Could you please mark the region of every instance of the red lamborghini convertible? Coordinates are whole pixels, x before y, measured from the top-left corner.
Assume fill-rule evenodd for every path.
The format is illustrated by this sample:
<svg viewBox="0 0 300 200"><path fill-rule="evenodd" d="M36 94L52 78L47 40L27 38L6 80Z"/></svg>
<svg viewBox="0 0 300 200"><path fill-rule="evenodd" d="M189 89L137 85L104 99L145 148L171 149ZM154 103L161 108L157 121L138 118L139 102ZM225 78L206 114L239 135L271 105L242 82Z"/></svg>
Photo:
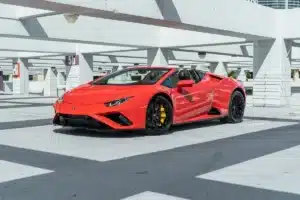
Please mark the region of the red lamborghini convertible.
<svg viewBox="0 0 300 200"><path fill-rule="evenodd" d="M187 123L203 120L219 119L223 122L236 123L242 122L244 113L246 98L245 90L242 84L238 81L231 78L221 76L211 73L198 70L192 70L164 67L133 67L116 72L80 86L67 92L54 103L55 115L53 121L54 125L110 130L128 130L143 129L149 132L155 132L155 133L168 131L172 125Z"/></svg>

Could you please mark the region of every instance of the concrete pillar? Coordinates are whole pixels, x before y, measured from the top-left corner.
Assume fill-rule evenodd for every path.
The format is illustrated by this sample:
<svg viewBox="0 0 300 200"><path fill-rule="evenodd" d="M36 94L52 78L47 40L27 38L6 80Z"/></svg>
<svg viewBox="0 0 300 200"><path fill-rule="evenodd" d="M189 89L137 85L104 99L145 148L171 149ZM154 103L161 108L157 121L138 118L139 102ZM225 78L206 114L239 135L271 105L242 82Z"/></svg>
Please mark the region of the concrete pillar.
<svg viewBox="0 0 300 200"><path fill-rule="evenodd" d="M68 66L67 65L66 76L66 91L67 91L76 87L80 85L88 82L93 80L93 55L77 53L79 54L77 54L79 62L78 65Z"/></svg>
<svg viewBox="0 0 300 200"><path fill-rule="evenodd" d="M239 68L237 74L238 72L237 79L238 80L239 80L243 82L245 82L247 79L245 71L243 68Z"/></svg>
<svg viewBox="0 0 300 200"><path fill-rule="evenodd" d="M166 49L156 48L151 48L147 49L147 62L148 66L168 66L168 53Z"/></svg>
<svg viewBox="0 0 300 200"><path fill-rule="evenodd" d="M58 73L55 67L48 67L50 68L44 69L44 87L44 96L57 96L57 75Z"/></svg>
<svg viewBox="0 0 300 200"><path fill-rule="evenodd" d="M211 63L210 66L210 70L211 72L219 75L228 76L228 73L227 64L223 62L218 62L214 63Z"/></svg>
<svg viewBox="0 0 300 200"><path fill-rule="evenodd" d="M14 70L17 70L18 75L13 77L13 93L16 94L21 94L28 95L29 93L29 71L28 67L29 67L28 59L20 58L18 59L14 59L13 63L14 67Z"/></svg>
<svg viewBox="0 0 300 200"><path fill-rule="evenodd" d="M253 74L254 78L253 85L253 106L285 107L289 105L291 93L291 50L292 48L291 41L288 41L281 38L277 38L276 40L262 40L254 42L254 47Z"/></svg>
<svg viewBox="0 0 300 200"><path fill-rule="evenodd" d="M57 85L61 86L66 84L66 76L65 72L61 71L58 71L57 74Z"/></svg>
<svg viewBox="0 0 300 200"><path fill-rule="evenodd" d="M296 83L300 82L299 73L299 69L297 69L296 71L295 69L294 77L293 77L295 82L298 82Z"/></svg>

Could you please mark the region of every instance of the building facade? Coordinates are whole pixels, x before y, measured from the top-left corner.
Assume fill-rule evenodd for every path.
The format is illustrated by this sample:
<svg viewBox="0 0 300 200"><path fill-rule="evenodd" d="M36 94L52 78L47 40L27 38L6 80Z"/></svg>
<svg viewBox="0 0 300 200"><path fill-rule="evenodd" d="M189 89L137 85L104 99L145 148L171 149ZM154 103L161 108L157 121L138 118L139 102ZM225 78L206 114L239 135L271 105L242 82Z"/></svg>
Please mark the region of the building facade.
<svg viewBox="0 0 300 200"><path fill-rule="evenodd" d="M258 3L262 5L276 9L286 9L299 8L300 6L300 0L258 0Z"/></svg>

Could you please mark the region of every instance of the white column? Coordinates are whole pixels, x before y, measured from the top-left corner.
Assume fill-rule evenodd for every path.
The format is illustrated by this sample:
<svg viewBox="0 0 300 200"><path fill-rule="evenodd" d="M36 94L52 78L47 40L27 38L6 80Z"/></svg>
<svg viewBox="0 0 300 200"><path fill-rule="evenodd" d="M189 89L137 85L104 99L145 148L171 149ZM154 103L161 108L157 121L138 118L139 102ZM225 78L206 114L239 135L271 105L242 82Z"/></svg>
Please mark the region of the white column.
<svg viewBox="0 0 300 200"><path fill-rule="evenodd" d="M58 71L57 74L57 84L58 86L62 86L66 84L66 77L65 72L61 71Z"/></svg>
<svg viewBox="0 0 300 200"><path fill-rule="evenodd" d="M18 64L20 68L19 75L18 77L13 77L13 93L16 94L21 94L28 95L29 93L29 73L28 66L29 68L28 60L26 59L21 58L14 60L14 67L16 66L15 64Z"/></svg>
<svg viewBox="0 0 300 200"><path fill-rule="evenodd" d="M147 64L150 66L168 66L168 53L166 49L156 48L151 48L147 49Z"/></svg>
<svg viewBox="0 0 300 200"><path fill-rule="evenodd" d="M219 62L215 63L211 63L210 68L210 70L211 72L219 75L228 76L228 73L227 64L223 62Z"/></svg>
<svg viewBox="0 0 300 200"><path fill-rule="evenodd" d="M286 41L280 38L275 40L263 40L254 42L254 58L253 65L254 63L253 72L254 79L253 84L253 106L271 106L282 107L289 106L289 102L291 94L291 48L292 46L290 41Z"/></svg>
<svg viewBox="0 0 300 200"><path fill-rule="evenodd" d="M55 67L48 67L50 68L44 69L44 96L57 96L57 71Z"/></svg>
<svg viewBox="0 0 300 200"><path fill-rule="evenodd" d="M93 80L93 55L89 55L78 53L80 54L77 54L79 61L78 65L68 66L67 65L66 76L66 89L67 91L80 85L88 82Z"/></svg>

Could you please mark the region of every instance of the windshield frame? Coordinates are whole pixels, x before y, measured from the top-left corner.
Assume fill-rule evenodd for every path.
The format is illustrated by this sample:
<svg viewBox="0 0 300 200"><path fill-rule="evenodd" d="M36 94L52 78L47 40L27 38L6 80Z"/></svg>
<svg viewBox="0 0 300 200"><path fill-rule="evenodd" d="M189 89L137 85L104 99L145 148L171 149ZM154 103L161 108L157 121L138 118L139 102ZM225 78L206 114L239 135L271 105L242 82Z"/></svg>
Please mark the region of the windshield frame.
<svg viewBox="0 0 300 200"><path fill-rule="evenodd" d="M129 68L123 69L119 71L115 72L100 78L90 82L89 84L93 85L110 86L119 86L142 85L154 85L161 81L172 69L172 68L148 67L132 67L134 68ZM113 78L120 75L125 73L129 71L142 70L144 69L145 70L151 70L156 71L154 70L161 71L165 71L165 73L163 73L157 81L150 83L142 83L140 82L128 83L123 84L125 83L120 84L116 83L110 83L108 84L103 82L111 78Z"/></svg>

